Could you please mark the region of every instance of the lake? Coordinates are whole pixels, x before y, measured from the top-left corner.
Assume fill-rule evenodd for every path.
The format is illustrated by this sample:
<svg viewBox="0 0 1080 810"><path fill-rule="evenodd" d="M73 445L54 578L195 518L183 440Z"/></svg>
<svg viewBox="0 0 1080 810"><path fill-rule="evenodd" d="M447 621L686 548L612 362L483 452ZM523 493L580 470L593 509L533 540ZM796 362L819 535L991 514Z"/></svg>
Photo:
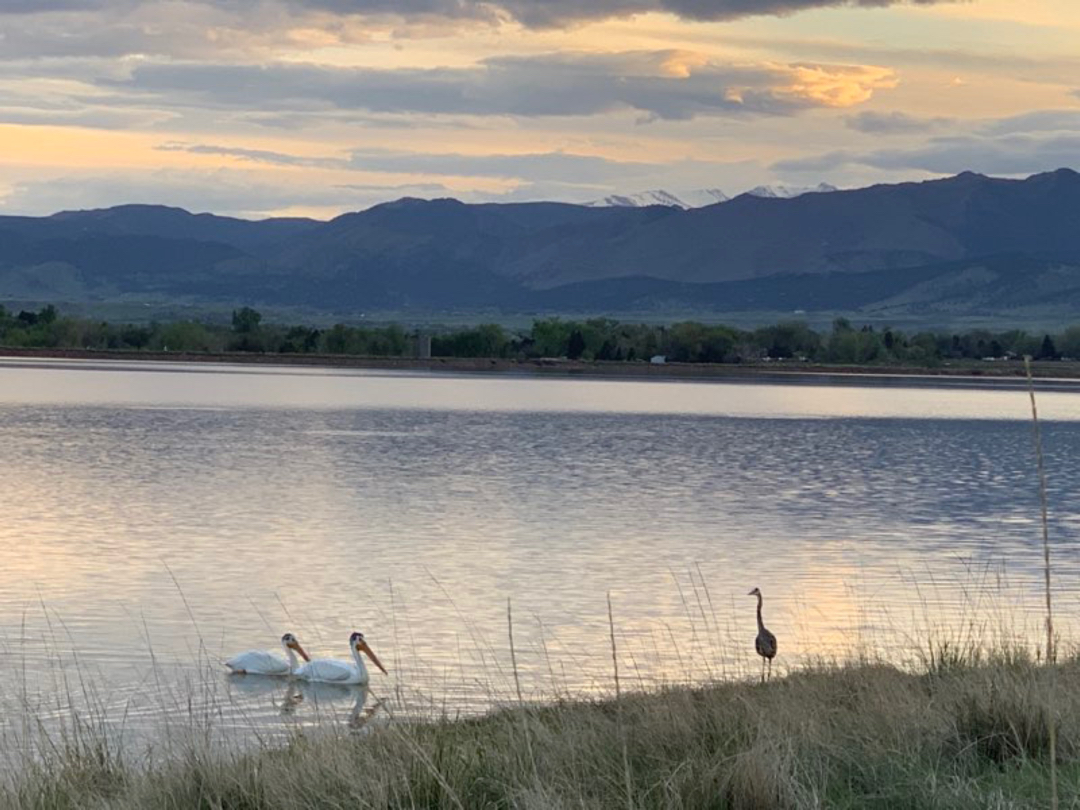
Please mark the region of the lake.
<svg viewBox="0 0 1080 810"><path fill-rule="evenodd" d="M929 643L1040 642L1042 626L1042 547L1029 401L1023 384L903 378L877 383L857 378L688 381L541 378L524 375L455 375L205 364L0 360L0 436L4 459L3 566L0 570L0 731L9 742L25 741L31 719L56 738L70 732L75 719L106 727L131 747L158 744L195 724L218 739L245 741L341 722L386 722L394 717L473 714L516 699L515 670L524 700L608 694L613 684L608 594L623 689L759 675L752 587L763 589L766 622L779 638L778 672L821 658L876 654L915 666ZM1080 387L1043 384L1038 394L1049 481L1057 621L1063 644L1071 645L1080 608L1075 534L1080 514ZM281 633L292 630L313 656L345 658L353 629L361 629L391 675L373 674L370 693L224 675L222 660L252 646L276 650ZM514 656L510 655L507 599L512 609Z"/></svg>

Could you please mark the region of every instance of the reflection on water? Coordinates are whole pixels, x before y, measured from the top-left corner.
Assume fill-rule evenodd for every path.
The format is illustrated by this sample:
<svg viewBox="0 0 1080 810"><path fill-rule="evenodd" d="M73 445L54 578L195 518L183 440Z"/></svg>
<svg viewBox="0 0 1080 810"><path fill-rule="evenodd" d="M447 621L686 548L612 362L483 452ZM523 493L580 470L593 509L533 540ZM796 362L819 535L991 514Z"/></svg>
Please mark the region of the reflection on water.
<svg viewBox="0 0 1080 810"><path fill-rule="evenodd" d="M283 719L302 724L306 722L345 722L351 729L363 729L379 710L382 700L376 700L369 706L369 691L367 685L347 685L311 682L288 678L234 675L227 679L227 689L236 704L251 707L263 706L267 711L276 712Z"/></svg>
<svg viewBox="0 0 1080 810"><path fill-rule="evenodd" d="M1039 637L1038 501L1024 391L965 387L640 382L161 366L0 363L0 433L5 461L4 565L0 571L0 697L9 725L27 713L60 724L74 707L122 724L127 739L153 740L172 724L195 716L239 740L349 722L359 728L403 715L469 714L516 698L507 631L507 597L512 598L517 673L526 700L611 689L606 593L612 593L620 669L636 686L755 674L753 586L763 588L767 623L779 638L781 671L811 657L869 650L909 658L933 627L953 638ZM1067 642L1077 611L1078 558L1070 542L1080 517L1080 395L1065 390L1042 393L1060 626ZM347 657L349 632L361 629L391 675L373 672L370 692L270 678L225 676L220 662L236 651L262 645L274 651L284 631L296 632L312 657Z"/></svg>

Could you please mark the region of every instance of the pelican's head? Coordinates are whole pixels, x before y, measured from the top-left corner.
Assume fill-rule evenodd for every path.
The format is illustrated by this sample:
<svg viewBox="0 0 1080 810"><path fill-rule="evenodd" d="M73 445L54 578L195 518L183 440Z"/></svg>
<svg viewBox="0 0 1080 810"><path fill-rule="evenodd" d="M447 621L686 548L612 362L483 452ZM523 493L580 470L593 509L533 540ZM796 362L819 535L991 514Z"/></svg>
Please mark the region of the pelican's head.
<svg viewBox="0 0 1080 810"><path fill-rule="evenodd" d="M281 642L284 648L296 651L305 661L310 661L310 658L293 633L285 633L282 637Z"/></svg>
<svg viewBox="0 0 1080 810"><path fill-rule="evenodd" d="M755 587L753 590L748 593L748 595L755 596L762 596L761 592L759 588Z"/></svg>
<svg viewBox="0 0 1080 810"><path fill-rule="evenodd" d="M371 660L384 674L388 674L386 670L378 658L370 648L361 632L355 630L350 637L350 644L357 653L361 652L368 656Z"/></svg>

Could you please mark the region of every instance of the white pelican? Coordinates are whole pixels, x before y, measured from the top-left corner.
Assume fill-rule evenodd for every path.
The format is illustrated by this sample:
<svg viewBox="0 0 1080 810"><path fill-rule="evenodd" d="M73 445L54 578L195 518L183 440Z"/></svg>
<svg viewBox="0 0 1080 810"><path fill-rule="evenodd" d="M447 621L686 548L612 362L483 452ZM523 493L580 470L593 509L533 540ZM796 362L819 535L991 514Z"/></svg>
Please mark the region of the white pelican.
<svg viewBox="0 0 1080 810"><path fill-rule="evenodd" d="M383 673L388 674L375 654L367 644L362 633L352 632L349 642L353 663L330 659L317 659L302 666L294 673L297 678L314 682L346 684L366 684L369 680L369 674L360 653L365 653Z"/></svg>
<svg viewBox="0 0 1080 810"><path fill-rule="evenodd" d="M280 640L287 655L287 660L277 655L261 650L251 650L237 654L224 663L233 674L271 675L278 676L295 674L298 666L297 653L308 663L311 659L292 633L285 633Z"/></svg>

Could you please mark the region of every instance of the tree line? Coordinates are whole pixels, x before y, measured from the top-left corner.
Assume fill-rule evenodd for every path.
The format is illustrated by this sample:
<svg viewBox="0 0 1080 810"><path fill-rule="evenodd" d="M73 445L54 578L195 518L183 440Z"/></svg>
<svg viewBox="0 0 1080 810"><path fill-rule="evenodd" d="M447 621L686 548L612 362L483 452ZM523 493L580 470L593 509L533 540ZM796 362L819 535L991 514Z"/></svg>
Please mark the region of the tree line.
<svg viewBox="0 0 1080 810"><path fill-rule="evenodd" d="M899 364L929 366L960 359L1008 359L1029 356L1045 360L1080 357L1080 324L1055 334L1035 334L1022 330L992 331L979 328L961 333L925 331L909 333L897 329L856 326L843 317L834 321L830 330L816 331L803 322L791 321L749 330L689 321L665 325L627 323L602 317L580 321L551 318L537 319L528 330L513 330L491 323L471 327L420 331L396 325L362 326L339 324L326 328L265 323L260 312L247 306L233 311L230 323L215 324L189 320L144 324L121 324L63 315L52 304L36 311L10 312L0 305L0 344L11 347L64 348L199 353L246 352L278 354L313 354L400 357L413 357L428 338L433 357L532 359L557 358L605 361L644 361L659 355L672 362L740 363L785 360L842 364Z"/></svg>

